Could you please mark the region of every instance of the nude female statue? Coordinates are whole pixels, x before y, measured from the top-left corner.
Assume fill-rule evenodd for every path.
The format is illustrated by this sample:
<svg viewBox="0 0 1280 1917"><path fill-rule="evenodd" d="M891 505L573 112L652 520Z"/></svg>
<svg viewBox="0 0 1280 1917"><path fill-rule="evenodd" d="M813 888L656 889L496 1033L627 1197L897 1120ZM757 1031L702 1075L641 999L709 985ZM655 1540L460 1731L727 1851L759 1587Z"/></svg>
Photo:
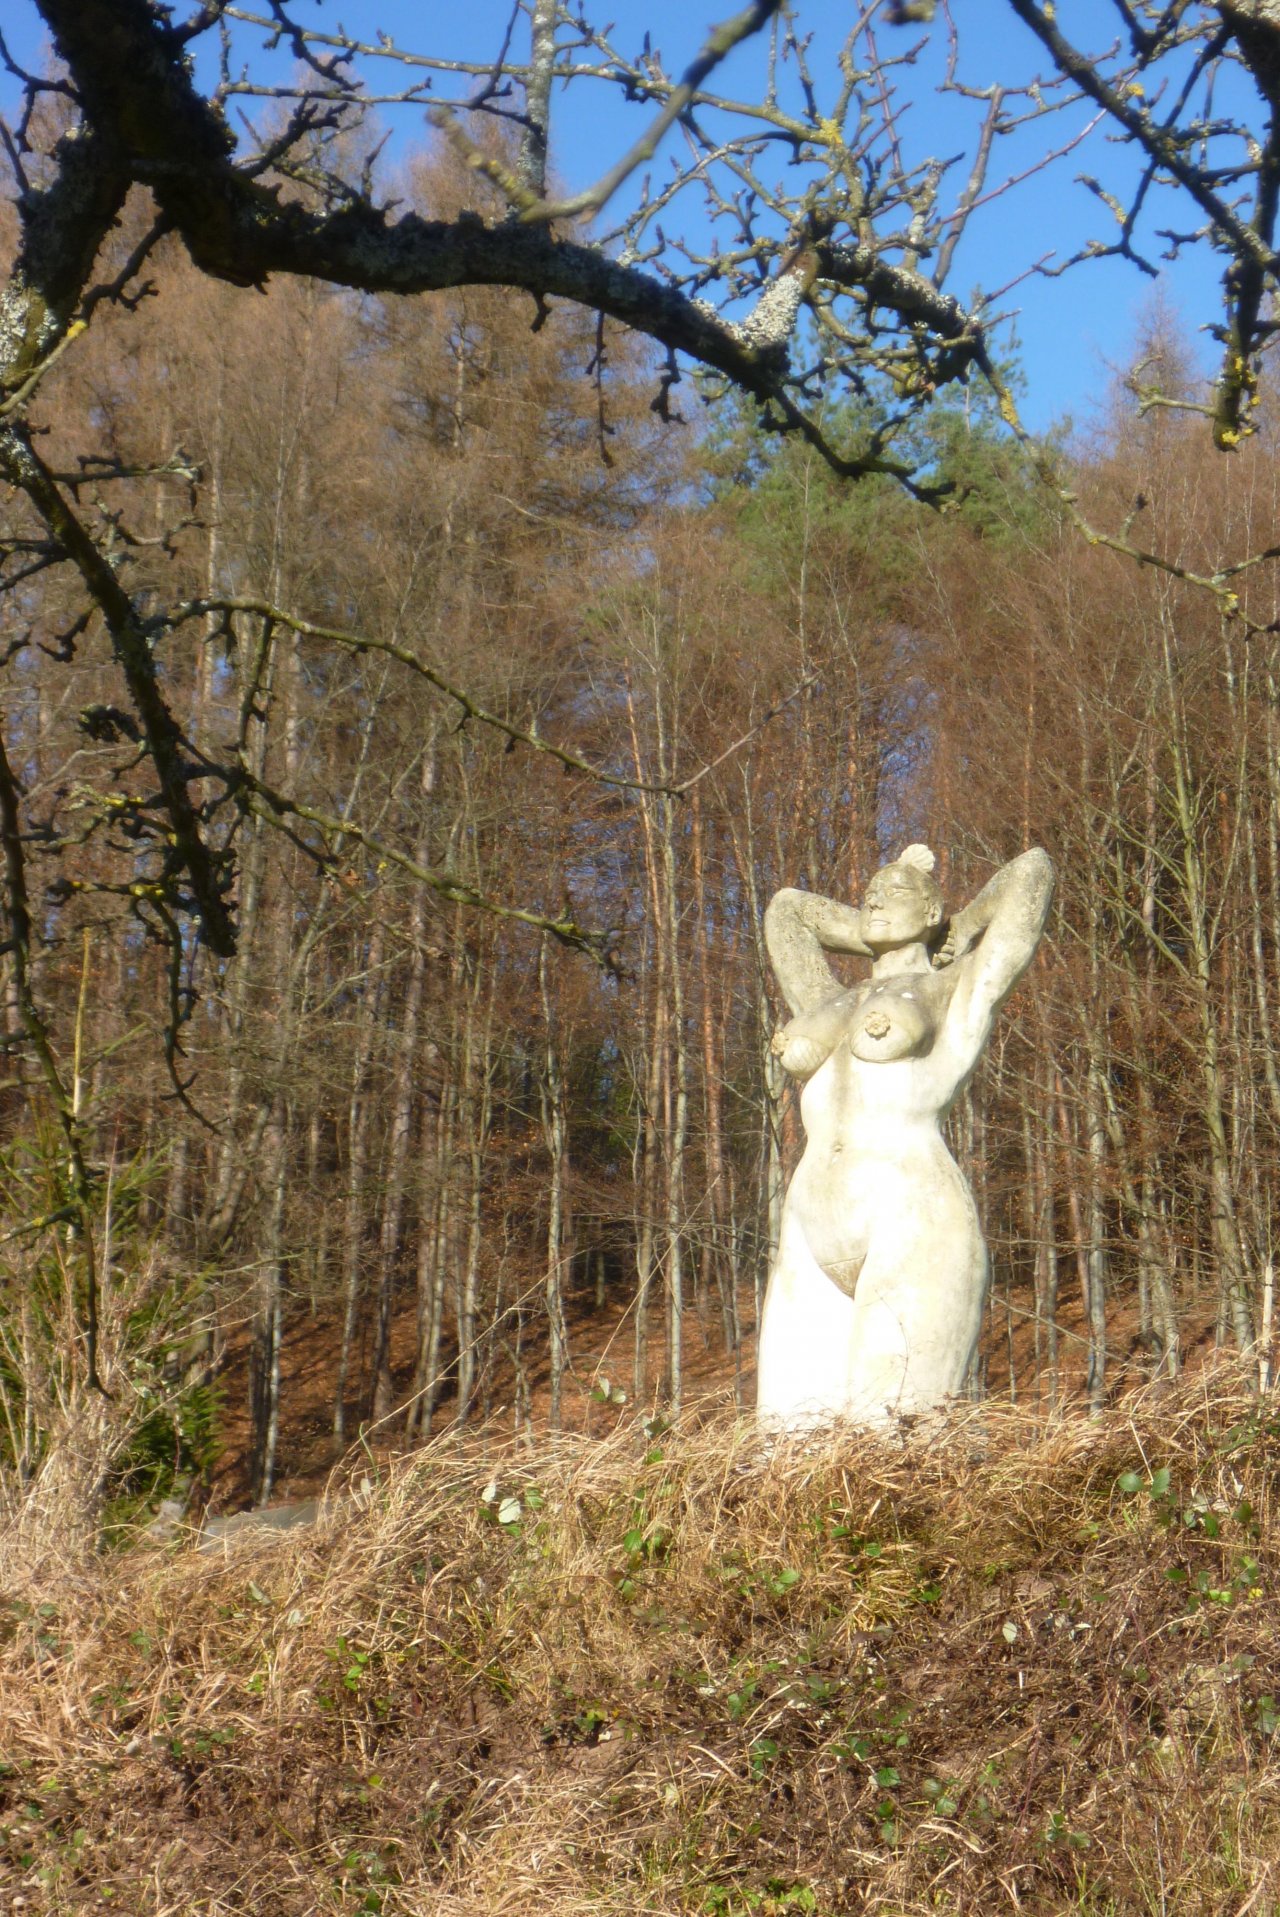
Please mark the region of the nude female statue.
<svg viewBox="0 0 1280 1917"><path fill-rule="evenodd" d="M794 1017L771 1042L786 1071L805 1082L800 1104L808 1143L784 1200L779 1245L764 1304L759 1341L758 1417L769 1426L796 1428L840 1417L871 1424L933 1408L959 1391L978 1338L987 1279L987 1254L972 1195L941 1136L940 1125L976 1066L998 1012L1034 956L1050 903L1055 873L1045 852L1033 849L1007 864L947 926L929 848L913 845L872 879L860 910L797 889L778 892L764 914L767 950ZM823 953L852 951L872 959L870 978L845 990Z"/></svg>

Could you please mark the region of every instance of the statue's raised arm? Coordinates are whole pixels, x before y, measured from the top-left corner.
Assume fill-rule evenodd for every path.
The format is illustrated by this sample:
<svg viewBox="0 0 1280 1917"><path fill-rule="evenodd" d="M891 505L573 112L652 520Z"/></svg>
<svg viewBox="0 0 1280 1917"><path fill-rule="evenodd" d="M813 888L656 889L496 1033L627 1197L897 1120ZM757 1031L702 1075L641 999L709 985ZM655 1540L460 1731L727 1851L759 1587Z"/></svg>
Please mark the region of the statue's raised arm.
<svg viewBox="0 0 1280 1917"><path fill-rule="evenodd" d="M841 992L842 985L823 956L825 952L853 953L870 958L871 952L861 937L862 911L813 893L787 887L772 897L764 916L765 941L771 962L790 1009L796 1014L807 1012Z"/></svg>
<svg viewBox="0 0 1280 1917"><path fill-rule="evenodd" d="M966 1078L973 1069L989 1036L996 1016L1031 963L1039 943L1052 899L1055 879L1054 868L1045 851L1034 847L1000 868L970 903L950 920L945 949L957 972L939 1043L954 1052Z"/></svg>

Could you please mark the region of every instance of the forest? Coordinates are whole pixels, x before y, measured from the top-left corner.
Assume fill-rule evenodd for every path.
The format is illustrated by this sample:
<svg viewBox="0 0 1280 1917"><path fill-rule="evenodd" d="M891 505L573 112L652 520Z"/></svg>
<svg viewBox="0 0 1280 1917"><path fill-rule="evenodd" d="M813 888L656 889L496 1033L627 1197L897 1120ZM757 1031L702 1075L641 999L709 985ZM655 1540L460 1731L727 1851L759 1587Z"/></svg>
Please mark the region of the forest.
<svg viewBox="0 0 1280 1917"><path fill-rule="evenodd" d="M1050 939L952 1125L977 1189L994 1259L988 1327L975 1385L1045 1405L1107 1396L1229 1343L1269 1364L1279 1079L1273 997L1280 936L1280 691L1274 639L1243 639L1203 591L1083 542L980 402L937 408L921 458L960 482L961 503L941 516L884 482L848 489L810 448L765 442L742 408L704 432L654 419L641 356L624 336L567 315L531 339L525 311L499 290L398 305L296 281L249 293L207 281L172 249L157 263L155 300L96 331L46 409L46 458L69 467L90 423L113 475L74 474L80 505L126 548L131 587L184 605L161 668L193 754L246 760L267 794L238 819L237 959L201 969L140 870L147 778L108 648L47 573L23 585L23 644L9 648L6 740L39 873L33 988L50 1014L95 1185L97 1365L122 1436L116 1476L149 1493L213 1466L224 1417L244 1433L254 1496L371 1430L382 1444L477 1420L580 1422L603 1399L676 1414L691 1370L750 1403L754 1328L799 1118L768 1041L783 1013L761 944L762 905L784 883L851 897L909 839L929 841L957 905L1018 849L1044 843L1061 874ZM86 1274L66 1231L65 1167L10 981L5 1188L2 1394L7 1458L28 1472L84 1387ZM1265 425L1229 472L1184 416L1157 408L1136 429L1122 388L1070 453L1080 497L1102 513L1141 498L1143 520L1190 571L1263 542L1276 514L1277 450ZM1153 308L1144 356L1172 390L1190 378L1168 317ZM602 928L595 947L576 951L555 926Z"/></svg>
<svg viewBox="0 0 1280 1917"><path fill-rule="evenodd" d="M923 840L956 907L1017 851L1043 844L1060 872L1050 937L951 1126L983 1211L994 1271L973 1396L1095 1410L1230 1347L1271 1383L1274 1323L1273 1209L1280 1089L1274 1019L1280 927L1280 692L1275 609L1276 426L1260 380L1279 164L1273 123L1250 163L1210 163L1248 124L1195 117L1191 87L1228 56L1271 103L1270 43L1247 7L1134 26L1128 66L1085 65L1045 11L1017 0L1055 69L1151 159L1112 252L1131 260L1148 195L1185 193L1208 223L1170 239L1224 255L1223 369L1212 386L1159 294L1087 423L1037 442L1018 419L1018 366L942 287L963 225L992 198L992 146L1049 113L1038 80L978 94L977 147L954 215L900 146L895 87L915 56L878 51L867 12L845 50L847 147L823 113L791 10L758 5L718 31L678 85L647 51L635 68L553 4L528 9L528 64L419 63L483 82L414 147L383 157L356 58L410 56L215 4L178 27L162 8L41 6L64 67L30 75L8 152L0 558L5 599L0 815L4 852L0 1458L7 1482L135 1516L174 1489L264 1502L360 1445L395 1448L447 1429L608 1428L620 1413L670 1420L712 1391L751 1404L754 1331L800 1128L795 1097L768 1048L782 1009L761 942L762 908L784 884L856 899L880 863ZM554 77L603 79L682 124L695 158L623 220L624 261L562 229L599 209L652 144L574 201L555 201L547 144ZM660 210L725 158L747 187L717 204L751 244L651 271ZM803 119L698 91L729 48L764 30L802 81ZM294 45L296 79L249 85L230 62L233 18ZM850 243L816 184L770 200L760 180L774 135L845 195ZM1191 60L1168 132L1157 130L1138 78ZM221 29L222 80L203 98L187 46ZM716 148L688 102L749 127ZM229 110L244 95L266 100L238 149ZM728 319L698 293L719 274L728 291Z"/></svg>

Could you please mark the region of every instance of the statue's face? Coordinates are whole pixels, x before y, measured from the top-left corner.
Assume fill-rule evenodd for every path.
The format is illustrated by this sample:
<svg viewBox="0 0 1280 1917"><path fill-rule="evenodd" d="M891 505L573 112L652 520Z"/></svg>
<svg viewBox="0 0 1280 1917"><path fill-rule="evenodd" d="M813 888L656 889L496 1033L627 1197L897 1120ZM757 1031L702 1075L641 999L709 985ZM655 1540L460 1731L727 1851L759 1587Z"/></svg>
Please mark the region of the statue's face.
<svg viewBox="0 0 1280 1917"><path fill-rule="evenodd" d="M927 939L929 933L940 921L941 912L937 900L908 867L890 864L876 874L867 889L862 909L862 937L873 951L888 950Z"/></svg>

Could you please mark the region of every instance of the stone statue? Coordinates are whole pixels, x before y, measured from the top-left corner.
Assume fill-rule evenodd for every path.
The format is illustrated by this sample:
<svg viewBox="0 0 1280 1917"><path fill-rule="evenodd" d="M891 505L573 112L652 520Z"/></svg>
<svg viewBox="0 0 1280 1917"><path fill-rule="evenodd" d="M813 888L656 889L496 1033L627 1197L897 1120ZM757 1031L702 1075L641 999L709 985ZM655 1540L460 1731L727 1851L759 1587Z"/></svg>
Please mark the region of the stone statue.
<svg viewBox="0 0 1280 1917"><path fill-rule="evenodd" d="M987 1253L972 1195L943 1140L940 1125L975 1068L999 1010L1035 955L1052 895L1054 870L1045 852L1034 849L1006 864L948 926L929 848L915 845L873 877L860 910L793 888L777 893L764 915L768 952L794 1018L771 1041L786 1071L805 1082L800 1104L808 1143L784 1200L779 1245L764 1304L759 1339L758 1416L773 1428L801 1428L839 1417L871 1425L936 1407L960 1389L978 1338L987 1280ZM870 978L845 990L823 956L827 952L857 953L872 959Z"/></svg>

